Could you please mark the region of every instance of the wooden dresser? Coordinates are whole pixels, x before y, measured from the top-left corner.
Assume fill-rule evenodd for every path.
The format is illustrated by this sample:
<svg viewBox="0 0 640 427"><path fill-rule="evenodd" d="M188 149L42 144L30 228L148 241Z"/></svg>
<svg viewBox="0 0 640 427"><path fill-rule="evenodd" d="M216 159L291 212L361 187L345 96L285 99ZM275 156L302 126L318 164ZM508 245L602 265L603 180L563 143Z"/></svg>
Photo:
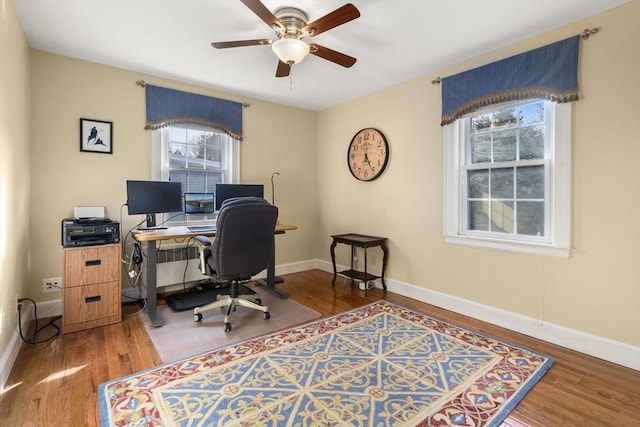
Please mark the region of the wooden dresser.
<svg viewBox="0 0 640 427"><path fill-rule="evenodd" d="M121 321L121 250L120 243L105 245L63 249L63 284L62 333L64 334L116 323Z"/></svg>

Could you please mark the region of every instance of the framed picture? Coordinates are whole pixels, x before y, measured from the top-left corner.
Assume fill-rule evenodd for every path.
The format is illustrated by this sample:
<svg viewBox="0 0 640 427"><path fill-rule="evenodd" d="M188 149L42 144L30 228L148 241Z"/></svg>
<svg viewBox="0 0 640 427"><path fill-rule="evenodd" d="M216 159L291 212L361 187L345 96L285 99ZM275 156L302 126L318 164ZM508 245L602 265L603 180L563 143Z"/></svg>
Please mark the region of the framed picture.
<svg viewBox="0 0 640 427"><path fill-rule="evenodd" d="M113 126L112 122L80 118L80 151L113 154Z"/></svg>

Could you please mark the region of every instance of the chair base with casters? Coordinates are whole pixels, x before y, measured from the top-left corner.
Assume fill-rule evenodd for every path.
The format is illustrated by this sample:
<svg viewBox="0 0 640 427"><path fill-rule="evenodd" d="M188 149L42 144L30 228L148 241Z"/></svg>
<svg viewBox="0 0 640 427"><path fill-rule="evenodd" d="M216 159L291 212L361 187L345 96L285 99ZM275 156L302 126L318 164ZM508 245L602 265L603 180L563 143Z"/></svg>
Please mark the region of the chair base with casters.
<svg viewBox="0 0 640 427"><path fill-rule="evenodd" d="M218 308L226 308L226 312L224 318L225 332L231 331L232 327L230 320L231 313L235 311L237 306L243 307L256 310L263 312L263 316L265 320L270 319L270 313L267 306L261 304L261 301L257 294L237 296L237 290L238 282L232 282L230 285L232 289L231 295L219 295L218 300L201 307L196 307L194 310L194 322L200 322L203 318L203 313ZM248 297L254 297L253 301L249 300ZM234 297L234 289L235 287L236 296Z"/></svg>
<svg viewBox="0 0 640 427"><path fill-rule="evenodd" d="M226 309L224 320L225 332L231 331L230 316L238 306L263 312L264 320L271 318L268 307L262 304L257 294L241 284L249 281L254 276L268 267L270 261L278 209L261 198L228 199L221 208L217 219L216 236L212 242L207 236L199 236L195 237L200 259L200 268L202 273L228 282L230 289L229 295L218 295L217 300L203 306L194 308L194 322L201 322L204 312L218 308Z"/></svg>

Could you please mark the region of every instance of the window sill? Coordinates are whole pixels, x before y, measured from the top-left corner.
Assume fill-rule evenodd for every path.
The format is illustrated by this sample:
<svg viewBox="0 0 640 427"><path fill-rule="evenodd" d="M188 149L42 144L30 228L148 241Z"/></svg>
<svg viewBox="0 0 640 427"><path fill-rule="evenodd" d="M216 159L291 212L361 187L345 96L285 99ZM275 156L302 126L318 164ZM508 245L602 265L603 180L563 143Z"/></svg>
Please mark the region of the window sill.
<svg viewBox="0 0 640 427"><path fill-rule="evenodd" d="M570 257L571 247L565 246L527 242L519 242L471 236L449 235L444 234L445 242L453 244L475 247L499 250L510 252L522 253L534 255L550 256L568 259Z"/></svg>

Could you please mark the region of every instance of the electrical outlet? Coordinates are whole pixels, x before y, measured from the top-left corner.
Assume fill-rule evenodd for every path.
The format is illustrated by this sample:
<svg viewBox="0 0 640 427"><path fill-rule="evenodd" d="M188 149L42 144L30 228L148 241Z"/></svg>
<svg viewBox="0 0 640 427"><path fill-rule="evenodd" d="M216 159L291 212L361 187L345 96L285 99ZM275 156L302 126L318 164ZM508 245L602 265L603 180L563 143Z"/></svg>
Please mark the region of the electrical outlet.
<svg viewBox="0 0 640 427"><path fill-rule="evenodd" d="M45 293L53 292L57 292L62 290L62 279L63 278L60 277L56 278L49 278L43 279L43 287L42 292Z"/></svg>

